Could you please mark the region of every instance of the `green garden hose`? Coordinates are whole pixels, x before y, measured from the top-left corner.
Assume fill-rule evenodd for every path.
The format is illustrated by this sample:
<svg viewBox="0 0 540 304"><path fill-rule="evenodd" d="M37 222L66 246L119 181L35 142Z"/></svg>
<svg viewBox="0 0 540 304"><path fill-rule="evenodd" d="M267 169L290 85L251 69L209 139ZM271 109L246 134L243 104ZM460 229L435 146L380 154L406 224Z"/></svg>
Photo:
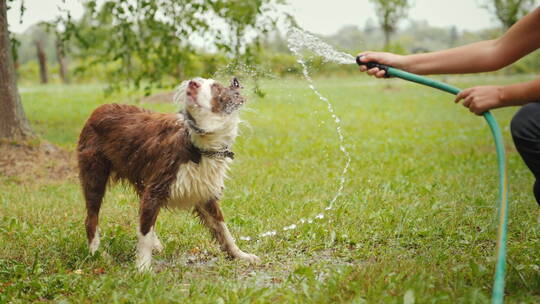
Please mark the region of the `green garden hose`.
<svg viewBox="0 0 540 304"><path fill-rule="evenodd" d="M503 303L504 298L505 276L506 253L508 215L508 195L506 163L505 153L502 134L499 125L491 113L488 111L482 114L490 128L495 143L498 162L499 190L499 207L498 211L499 221L496 256L497 257L495 275L493 286L492 299L492 304L498 304ZM360 61L360 56L358 56L355 61L360 65L365 65L369 69L376 67L386 71L386 76L399 78L431 87L456 95L460 93L460 89L441 82L391 67L373 62L365 63Z"/></svg>

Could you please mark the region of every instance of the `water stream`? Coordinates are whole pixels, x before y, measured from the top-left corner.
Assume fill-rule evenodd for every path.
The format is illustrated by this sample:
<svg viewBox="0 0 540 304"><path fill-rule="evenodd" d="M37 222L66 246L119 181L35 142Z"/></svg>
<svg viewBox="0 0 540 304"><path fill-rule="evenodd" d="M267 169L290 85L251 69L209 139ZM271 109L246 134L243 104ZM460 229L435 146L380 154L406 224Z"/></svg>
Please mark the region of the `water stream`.
<svg viewBox="0 0 540 304"><path fill-rule="evenodd" d="M308 87L314 92L319 99L325 103L330 114L335 124L339 142L339 148L345 159L345 163L341 171L338 188L325 209L312 218L306 219L302 218L297 222L284 227L280 230L272 230L261 233L256 237L241 236L240 239L245 241L256 240L266 237L274 236L281 232L296 229L299 225L310 224L325 217L325 212L332 210L337 199L341 196L344 189L351 160L350 155L345 146L345 140L342 129L340 119L336 114L333 106L329 99L322 94L315 86L314 82L309 73L309 68L305 60L302 52L306 50L310 51L324 58L325 62L331 62L341 64L355 64L355 59L352 55L335 50L333 47L312 35L295 27L291 27L287 36L287 41L289 49L295 56L302 69L303 75L308 83Z"/></svg>

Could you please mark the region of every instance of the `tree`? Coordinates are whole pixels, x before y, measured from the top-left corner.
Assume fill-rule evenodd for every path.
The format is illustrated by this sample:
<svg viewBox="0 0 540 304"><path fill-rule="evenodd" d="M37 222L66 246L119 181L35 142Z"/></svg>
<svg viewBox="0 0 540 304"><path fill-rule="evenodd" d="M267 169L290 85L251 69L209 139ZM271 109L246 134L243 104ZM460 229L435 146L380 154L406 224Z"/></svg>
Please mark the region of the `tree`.
<svg viewBox="0 0 540 304"><path fill-rule="evenodd" d="M393 34L397 29L397 25L402 18L406 17L410 4L410 0L370 0L375 6L377 13L379 24L381 28L384 33L384 46L386 50L389 47L391 34Z"/></svg>
<svg viewBox="0 0 540 304"><path fill-rule="evenodd" d="M285 0L257 0L245 1L217 0L211 1L189 0L84 0L87 10L82 20L73 20L68 11L61 19L61 26L64 30L63 42L69 41L76 42L76 51L87 58L88 65L105 65L112 71L104 81L108 81L112 88L121 88L126 84L145 88L148 93L153 86L161 86L164 80L176 84L178 80L174 78L179 63L184 63L181 69L188 67L190 57L202 50L216 50L226 54L236 62L243 60L249 64L257 59L255 50L260 47L259 36L275 26L275 14L268 13L275 10L275 4L280 4ZM17 88L7 20L8 0L0 0L0 137L14 138L25 137L32 134L21 104ZM202 41L202 45L196 45L195 41ZM25 10L22 1L21 14Z"/></svg>
<svg viewBox="0 0 540 304"><path fill-rule="evenodd" d="M534 6L536 1L534 0L485 0L482 6L495 15L495 16L501 23L505 32L522 17L528 13Z"/></svg>
<svg viewBox="0 0 540 304"><path fill-rule="evenodd" d="M59 75L61 79L64 84L69 84L70 82L68 74L67 63L65 52L65 44L62 38L64 37L61 28L62 21L61 17L57 17L56 20L48 22L42 22L40 25L40 30L45 30L39 37L43 38L52 44L54 49L54 54L56 57L57 62L59 66ZM44 52L44 56L46 56L46 52Z"/></svg>
<svg viewBox="0 0 540 304"><path fill-rule="evenodd" d="M7 0L0 0L0 91L0 138L5 139L23 139L33 134L31 130L23 109L17 87L15 70L11 43L9 35L7 17L7 8L8 10Z"/></svg>
<svg viewBox="0 0 540 304"><path fill-rule="evenodd" d="M64 84L69 84L70 82L67 69L67 65L64 51L64 47L63 43L59 37L60 33L56 33L55 47L55 51L57 59L59 66L59 72L61 79Z"/></svg>
<svg viewBox="0 0 540 304"><path fill-rule="evenodd" d="M38 60L39 66L40 80L42 84L47 84L48 82L47 67L47 62L45 53L43 48L43 44L42 40L38 38L38 39L35 40L36 52Z"/></svg>
<svg viewBox="0 0 540 304"><path fill-rule="evenodd" d="M240 1L220 0L210 1L188 0L119 0L115 1L87 0L85 13L81 20L73 20L68 14L64 19L65 36L63 40L69 40L76 46L70 49L72 55L86 58L84 69L97 65L109 67L112 71L108 76L107 82L111 85L110 89L119 89L127 86L142 87L148 93L155 86L160 87L165 83L176 84L178 75L189 75L190 63L189 58L209 49L225 53L234 61L243 60L247 62L255 58L254 51L259 45L259 35L266 32L274 25L274 21L268 12L274 9L274 5L283 0L260 0Z"/></svg>
<svg viewBox="0 0 540 304"><path fill-rule="evenodd" d="M450 30L448 43L448 47L454 47L459 38L459 34L456 26L455 25L450 28Z"/></svg>
<svg viewBox="0 0 540 304"><path fill-rule="evenodd" d="M376 30L376 28L373 20L370 16L366 21L364 27L364 32L366 35L370 35L374 33Z"/></svg>
<svg viewBox="0 0 540 304"><path fill-rule="evenodd" d="M345 25L338 30L334 35L328 36L326 40L330 42L334 45L345 50L352 51L356 51L361 48L361 42L365 40L364 34L358 26L352 25Z"/></svg>

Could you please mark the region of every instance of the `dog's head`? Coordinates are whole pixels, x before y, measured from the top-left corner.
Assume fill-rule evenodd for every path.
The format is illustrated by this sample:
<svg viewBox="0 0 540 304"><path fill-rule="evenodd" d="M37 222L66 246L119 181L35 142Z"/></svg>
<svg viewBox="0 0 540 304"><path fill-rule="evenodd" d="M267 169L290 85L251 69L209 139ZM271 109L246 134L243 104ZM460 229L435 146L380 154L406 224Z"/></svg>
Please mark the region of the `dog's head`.
<svg viewBox="0 0 540 304"><path fill-rule="evenodd" d="M227 87L212 79L196 78L191 80L185 81L181 84L175 98L194 119L201 128L206 129L217 129L237 117L235 114L240 107L244 104L245 100L240 91L242 87L237 79L233 78L230 85Z"/></svg>

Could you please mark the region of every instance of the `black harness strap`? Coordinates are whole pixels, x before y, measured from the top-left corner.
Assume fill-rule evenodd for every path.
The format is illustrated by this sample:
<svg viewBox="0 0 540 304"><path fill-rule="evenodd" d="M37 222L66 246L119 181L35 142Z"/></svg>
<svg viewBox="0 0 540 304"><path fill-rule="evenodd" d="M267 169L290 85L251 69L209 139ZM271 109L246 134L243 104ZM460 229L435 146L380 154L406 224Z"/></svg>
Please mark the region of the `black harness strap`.
<svg viewBox="0 0 540 304"><path fill-rule="evenodd" d="M227 158L234 159L235 153L226 148L219 150L209 150L201 149L192 143L191 144L192 146L190 150L192 151L192 161L198 164L200 161L201 156L203 156L214 159L222 159ZM197 126L196 120L194 118L186 109L182 112L184 119L188 124L190 131L194 132L198 135L205 135L212 134L211 132L207 132L203 129Z"/></svg>
<svg viewBox="0 0 540 304"><path fill-rule="evenodd" d="M184 119L188 124L191 130L193 130L196 134L201 135L211 134L211 132L208 132L198 126L196 121L192 115L186 110L184 110L183 113Z"/></svg>

